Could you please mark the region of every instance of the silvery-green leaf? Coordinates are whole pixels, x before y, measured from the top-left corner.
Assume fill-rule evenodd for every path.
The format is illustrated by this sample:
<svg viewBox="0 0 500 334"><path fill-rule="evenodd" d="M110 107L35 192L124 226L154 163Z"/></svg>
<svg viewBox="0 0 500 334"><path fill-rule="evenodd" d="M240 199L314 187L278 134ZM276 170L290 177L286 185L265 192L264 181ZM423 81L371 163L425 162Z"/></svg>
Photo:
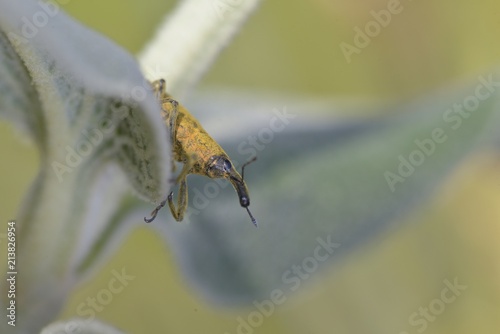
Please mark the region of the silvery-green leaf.
<svg viewBox="0 0 500 334"><path fill-rule="evenodd" d="M191 109L210 114L210 121L202 122L240 166L256 152L259 159L244 172L252 200L250 208L259 222L259 228L254 228L245 210L240 207L236 194L228 183L193 176L188 178L190 202L186 216L187 223L176 224L166 211L155 224L171 246L187 279L209 299L222 303L249 303L270 298L271 290L280 289L287 297L317 272L326 268L354 247L359 247L395 224L397 218L429 200L434 191L468 155L499 140L500 111L498 78L488 73L466 85L435 93L411 103L392 107L384 116L350 122L326 117L327 113L315 113L314 104L309 104L307 98L286 100L267 104L257 97L226 104L207 98ZM219 113L206 109L215 106L226 109ZM463 105L465 111L453 110L454 104ZM341 106L330 104L330 113Z"/></svg>
<svg viewBox="0 0 500 334"><path fill-rule="evenodd" d="M5 118L16 125L36 143L43 142L42 134L40 131L43 127L41 114L37 95L34 88L31 84L31 79L27 70L19 57L3 32L0 32L0 94L2 98L0 100L0 117Z"/></svg>
<svg viewBox="0 0 500 334"><path fill-rule="evenodd" d="M17 287L16 302L19 321L14 329L21 334L37 332L58 313L68 293L81 276L77 269L93 241L105 228L118 207L128 183L142 197L152 201L162 200L167 192L170 158L167 132L161 120L159 106L148 84L143 78L136 62L130 55L107 39L77 23L63 13L54 2L48 3L27 0L15 2L0 0L1 61L0 72L6 75L0 77L2 95L0 104L1 112L30 133L40 149L40 170L17 216ZM33 25L32 19L43 15L48 18L46 24ZM8 302L6 293L2 293L0 305L4 309ZM0 332L7 332L6 321L1 321ZM97 206L100 212L88 210ZM101 197L95 196L97 188ZM87 271L93 266L87 265Z"/></svg>
<svg viewBox="0 0 500 334"><path fill-rule="evenodd" d="M125 333L115 328L96 320L91 321L79 319L75 319L67 321L54 323L46 327L42 330L40 334L60 334L65 333L92 334L120 334Z"/></svg>

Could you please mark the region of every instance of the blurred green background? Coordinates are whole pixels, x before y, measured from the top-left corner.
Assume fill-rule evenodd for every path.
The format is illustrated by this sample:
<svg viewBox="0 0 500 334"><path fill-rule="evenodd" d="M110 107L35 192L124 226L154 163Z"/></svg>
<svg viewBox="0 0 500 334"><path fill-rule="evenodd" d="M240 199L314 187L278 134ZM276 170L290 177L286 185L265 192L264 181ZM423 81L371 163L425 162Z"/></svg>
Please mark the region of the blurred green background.
<svg viewBox="0 0 500 334"><path fill-rule="evenodd" d="M479 3L448 1L402 1L403 9L380 34L348 64L339 47L340 42L352 43L355 26L363 27L372 17L369 12L386 8L388 1L376 0L353 3L345 0L311 0L298 2L265 1L236 38L222 54L200 83L199 89L216 86L229 87L251 92L276 93L324 97L372 98L399 102L430 93L435 89L492 68L498 64L500 48L495 41L500 30L499 2L485 0ZM408 324L408 315L431 301L428 296L438 297L441 290L440 273L450 266L468 289L434 321L430 322L425 333L495 333L500 331L500 263L498 259L500 248L500 176L498 155L485 153L463 164L429 204L409 217L403 228L377 239L351 255L329 275L324 275L295 294L254 333L385 333L416 332ZM163 242L149 230L138 229L98 274L73 294L60 319L76 316L79 305L106 287L114 269L126 268L136 279L96 316L131 333L236 333L238 316L246 317L251 310L216 308L203 300L185 283ZM80 21L107 36L133 53L137 53L151 37L164 14L175 6L175 1L102 1L70 1L63 8ZM9 124L0 123L0 145L3 158L0 167L1 188L0 217L2 221L15 217L23 197L37 170L37 153ZM176 46L174 40L165 50Z"/></svg>

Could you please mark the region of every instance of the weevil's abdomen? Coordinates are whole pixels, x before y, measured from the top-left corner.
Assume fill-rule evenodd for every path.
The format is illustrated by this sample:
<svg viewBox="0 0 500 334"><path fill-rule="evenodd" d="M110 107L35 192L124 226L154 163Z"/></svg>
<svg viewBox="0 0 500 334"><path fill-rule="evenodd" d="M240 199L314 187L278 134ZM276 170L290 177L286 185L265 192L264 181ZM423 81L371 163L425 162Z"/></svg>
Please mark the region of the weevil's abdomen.
<svg viewBox="0 0 500 334"><path fill-rule="evenodd" d="M190 157L195 159L191 173L206 175L205 171L206 165L211 157L215 155L227 155L216 141L210 137L210 136L197 120L193 117L187 109L180 104L177 104L178 115L176 121L176 129L174 148L174 160L182 162L186 162ZM167 120L170 112L172 112L173 105L169 101L162 104L163 119Z"/></svg>

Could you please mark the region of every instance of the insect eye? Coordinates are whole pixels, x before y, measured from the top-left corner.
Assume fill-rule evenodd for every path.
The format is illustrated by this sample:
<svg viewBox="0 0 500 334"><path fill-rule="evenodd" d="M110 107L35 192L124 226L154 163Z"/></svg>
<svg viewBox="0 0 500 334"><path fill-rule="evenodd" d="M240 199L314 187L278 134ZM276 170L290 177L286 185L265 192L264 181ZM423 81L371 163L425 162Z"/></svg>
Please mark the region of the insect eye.
<svg viewBox="0 0 500 334"><path fill-rule="evenodd" d="M226 159L225 159L224 163L223 167L224 165L224 169L227 173L228 172L231 170L232 166L230 161Z"/></svg>
<svg viewBox="0 0 500 334"><path fill-rule="evenodd" d="M208 167L207 172L211 175L213 175L210 177L224 177L225 174L231 172L232 166L231 162L226 158L222 156L214 156L212 162Z"/></svg>

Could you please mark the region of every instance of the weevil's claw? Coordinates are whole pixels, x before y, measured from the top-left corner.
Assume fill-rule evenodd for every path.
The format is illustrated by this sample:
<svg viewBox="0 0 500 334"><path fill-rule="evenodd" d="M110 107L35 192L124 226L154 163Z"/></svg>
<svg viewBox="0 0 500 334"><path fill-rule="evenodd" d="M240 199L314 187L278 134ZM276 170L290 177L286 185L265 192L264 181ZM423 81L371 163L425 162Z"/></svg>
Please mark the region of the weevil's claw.
<svg viewBox="0 0 500 334"><path fill-rule="evenodd" d="M153 214L152 212L152 217L150 218L144 217L144 221L147 223L151 223L156 217L156 213Z"/></svg>
<svg viewBox="0 0 500 334"><path fill-rule="evenodd" d="M147 223L150 223L155 220L156 217L158 213L165 205L167 200L163 200L151 213L151 218L148 218L144 217L144 221Z"/></svg>

